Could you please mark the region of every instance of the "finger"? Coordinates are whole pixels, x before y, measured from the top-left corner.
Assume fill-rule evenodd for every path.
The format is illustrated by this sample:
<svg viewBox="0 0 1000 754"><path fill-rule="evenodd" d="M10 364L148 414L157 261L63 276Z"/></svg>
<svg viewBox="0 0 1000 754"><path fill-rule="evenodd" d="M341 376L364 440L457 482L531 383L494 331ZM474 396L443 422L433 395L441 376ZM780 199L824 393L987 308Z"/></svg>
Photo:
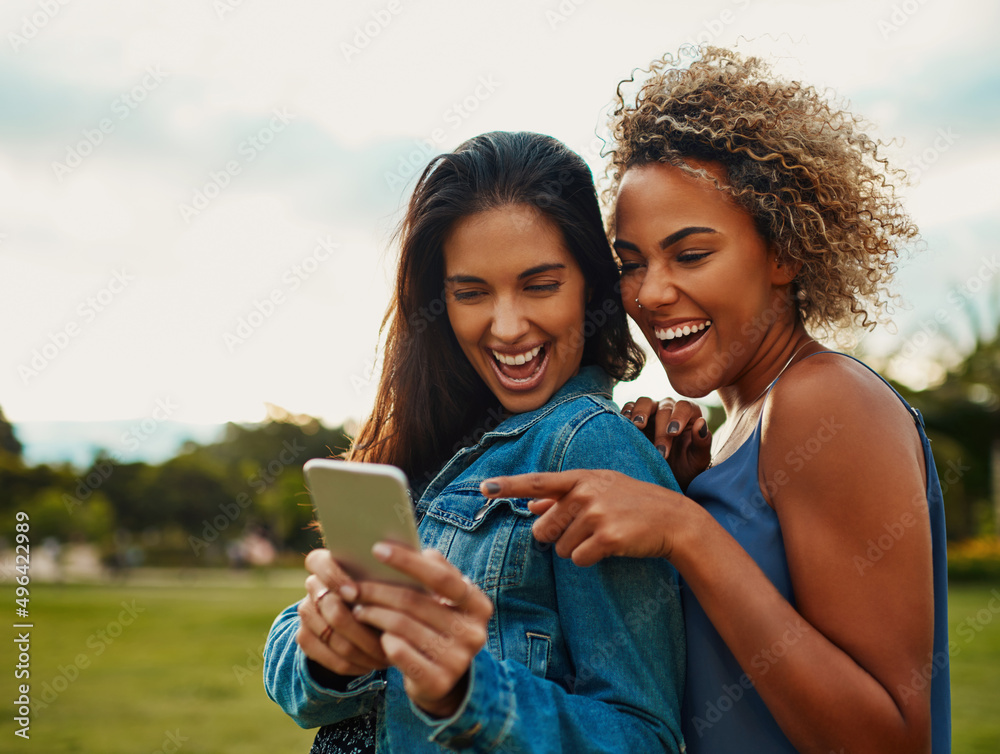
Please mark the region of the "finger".
<svg viewBox="0 0 1000 754"><path fill-rule="evenodd" d="M353 584L352 580L333 557L329 550L323 548L319 548L308 553L305 560L306 569L313 574L328 588L335 589L346 584Z"/></svg>
<svg viewBox="0 0 1000 754"><path fill-rule="evenodd" d="M490 498L502 497L519 498L553 498L558 499L574 488L579 476L579 472L568 471L564 472L542 472L491 478L484 481L480 487L482 494Z"/></svg>
<svg viewBox="0 0 1000 754"><path fill-rule="evenodd" d="M635 403L634 401L629 401L622 406L621 413L624 416L631 419Z"/></svg>
<svg viewBox="0 0 1000 754"><path fill-rule="evenodd" d="M357 599L352 610L352 615L355 620L360 620L358 608L376 607L387 608L412 617L429 626L442 629L447 626L451 618L452 611L438 596L391 584L379 582L360 582ZM372 624L363 621L367 626Z"/></svg>
<svg viewBox="0 0 1000 754"><path fill-rule="evenodd" d="M486 596L469 582L459 570L435 550L418 551L391 543L379 542L372 550L378 559L403 573L411 576L434 593L465 610L492 614L492 604ZM421 608L428 603L441 604L418 593L402 596L415 608ZM383 594L388 585L378 585Z"/></svg>
<svg viewBox="0 0 1000 754"><path fill-rule="evenodd" d="M432 700L443 699L454 687L458 680L464 673L442 672L441 666L428 658L410 643L405 637L391 633L384 633L382 641L387 655L392 659L392 663L402 671L409 686L414 689L420 697Z"/></svg>
<svg viewBox="0 0 1000 754"><path fill-rule="evenodd" d="M643 396L636 400L631 414L631 418L634 424L641 429L646 429L650 417L654 415L658 408L658 402L648 397Z"/></svg>
<svg viewBox="0 0 1000 754"><path fill-rule="evenodd" d="M299 613L301 622L320 638L328 628L335 632L327 641L328 645L333 646L332 638L338 637L339 654L356 663L364 663L370 665L384 665L386 661L377 633L370 628L357 622L351 614L350 609L336 594L328 594L319 605L311 598L302 601L299 606ZM345 642L350 649L344 647Z"/></svg>
<svg viewBox="0 0 1000 754"><path fill-rule="evenodd" d="M534 499L529 502L527 506L530 511L537 516L540 516L549 510L555 505L557 501L553 499Z"/></svg>
<svg viewBox="0 0 1000 754"><path fill-rule="evenodd" d="M315 634L304 626L300 625L296 635L296 641L306 656L318 663L332 672L347 676L358 676L367 674L372 668L356 664L336 653Z"/></svg>
<svg viewBox="0 0 1000 754"><path fill-rule="evenodd" d="M553 505L532 524L532 532L537 541L553 543L560 539L581 509L580 505L571 500L563 499Z"/></svg>
<svg viewBox="0 0 1000 754"><path fill-rule="evenodd" d="M690 401L675 401L667 399L660 401L661 408L656 414L656 433L653 439L653 443L665 459L669 456L677 438L690 432L692 424L701 417L701 409L697 404Z"/></svg>

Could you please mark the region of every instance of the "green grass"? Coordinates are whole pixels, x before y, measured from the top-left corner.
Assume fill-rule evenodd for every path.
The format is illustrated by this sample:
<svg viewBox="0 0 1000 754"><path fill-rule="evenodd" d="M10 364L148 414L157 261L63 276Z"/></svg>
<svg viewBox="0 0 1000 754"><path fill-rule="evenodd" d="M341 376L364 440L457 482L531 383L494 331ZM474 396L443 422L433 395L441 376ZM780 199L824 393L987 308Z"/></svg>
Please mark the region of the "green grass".
<svg viewBox="0 0 1000 754"><path fill-rule="evenodd" d="M985 584L951 584L949 592L949 637L954 644L951 662L953 747L954 754L997 754L1000 750L1000 650L1000 585Z"/></svg>
<svg viewBox="0 0 1000 754"><path fill-rule="evenodd" d="M270 754L308 751L315 732L300 729L267 697L263 688L260 656L269 626L280 610L300 597L304 588L132 587L65 587L39 584L31 588L31 696L37 701L52 700L33 715L30 741L14 749L14 724L9 713L0 718L0 751L75 752L90 754L150 754L177 747L185 754ZM0 655L6 677L16 663L6 648ZM122 602L131 605L134 599L137 616L122 615ZM13 596L8 588L0 593L13 614ZM14 685L4 682L4 700L9 704L16 696L7 698Z"/></svg>
<svg viewBox="0 0 1000 754"><path fill-rule="evenodd" d="M37 701L51 700L33 714L30 743L17 740L9 711L0 718L0 751L77 752L88 754L153 754L174 749L169 734L185 738L179 750L184 754L271 754L308 751L314 732L300 730L265 695L261 681L260 652L273 616L301 595L302 587L280 586L266 580L256 584L234 578L234 586L175 585L67 586L37 584L31 587L31 696ZM1000 616L992 585L956 584L951 587L950 611L951 637L958 649L952 660L954 754L996 754L1000 746ZM10 680L3 685L6 706L17 697L13 669L17 661L8 638L0 655L0 672ZM13 590L7 585L0 592L13 616ZM121 614L133 601L138 615Z"/></svg>

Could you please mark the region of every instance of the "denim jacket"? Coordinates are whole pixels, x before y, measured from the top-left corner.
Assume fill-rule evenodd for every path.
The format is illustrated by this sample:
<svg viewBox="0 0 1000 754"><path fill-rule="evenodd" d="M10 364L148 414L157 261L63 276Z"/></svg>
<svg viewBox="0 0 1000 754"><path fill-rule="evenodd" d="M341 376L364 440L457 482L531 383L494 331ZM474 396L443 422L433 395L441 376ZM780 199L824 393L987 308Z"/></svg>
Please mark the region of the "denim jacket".
<svg viewBox="0 0 1000 754"><path fill-rule="evenodd" d="M540 409L508 417L475 444L458 452L429 483L415 507L423 546L438 549L493 600L494 607L485 648L472 660L467 696L452 717L434 720L410 702L404 691L401 674L395 667L356 678L342 692L326 687L313 678L295 638L299 622L294 604L276 618L263 653L266 692L303 728L328 725L377 709L377 752L412 752L469 749L481 752L683 752L679 720L686 651L676 572L662 559L608 558L582 569L533 538L527 499L484 499L479 483L492 476L583 468L606 468L673 489L679 489L667 464L636 427L620 415L610 399L612 380L598 367L584 367Z"/></svg>

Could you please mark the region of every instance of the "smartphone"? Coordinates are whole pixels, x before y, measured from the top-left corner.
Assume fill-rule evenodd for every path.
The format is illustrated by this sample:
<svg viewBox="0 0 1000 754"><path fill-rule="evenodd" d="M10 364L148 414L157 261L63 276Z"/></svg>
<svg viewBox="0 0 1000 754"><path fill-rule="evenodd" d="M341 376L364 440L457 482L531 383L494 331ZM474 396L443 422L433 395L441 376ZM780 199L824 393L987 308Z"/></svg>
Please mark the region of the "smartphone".
<svg viewBox="0 0 1000 754"><path fill-rule="evenodd" d="M377 560L371 552L372 546L378 541L390 541L420 550L421 546L408 493L408 481L402 470L390 465L323 459L311 459L304 464L306 482L326 545L336 560L353 579L397 583L424 589L416 580Z"/></svg>

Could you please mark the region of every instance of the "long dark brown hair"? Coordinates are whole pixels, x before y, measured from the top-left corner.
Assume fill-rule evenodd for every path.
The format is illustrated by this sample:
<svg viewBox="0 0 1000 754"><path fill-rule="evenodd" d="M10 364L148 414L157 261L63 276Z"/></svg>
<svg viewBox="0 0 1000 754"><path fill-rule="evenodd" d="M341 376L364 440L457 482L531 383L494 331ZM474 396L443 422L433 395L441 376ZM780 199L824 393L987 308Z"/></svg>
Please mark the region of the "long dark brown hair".
<svg viewBox="0 0 1000 754"><path fill-rule="evenodd" d="M414 481L436 470L461 447L476 441L481 434L499 423L503 409L467 359L455 338L446 311L444 292L444 242L457 220L483 211L515 205L534 206L560 228L564 242L581 269L591 295L585 311L582 365L597 364L617 380L636 378L643 365L644 355L631 337L620 296L618 269L603 227L592 175L582 158L552 137L531 133L494 132L471 138L451 153L435 157L420 176L397 234L401 248L394 296L380 328L385 337L383 368L373 411L360 430L348 455L352 460L396 464Z"/></svg>

